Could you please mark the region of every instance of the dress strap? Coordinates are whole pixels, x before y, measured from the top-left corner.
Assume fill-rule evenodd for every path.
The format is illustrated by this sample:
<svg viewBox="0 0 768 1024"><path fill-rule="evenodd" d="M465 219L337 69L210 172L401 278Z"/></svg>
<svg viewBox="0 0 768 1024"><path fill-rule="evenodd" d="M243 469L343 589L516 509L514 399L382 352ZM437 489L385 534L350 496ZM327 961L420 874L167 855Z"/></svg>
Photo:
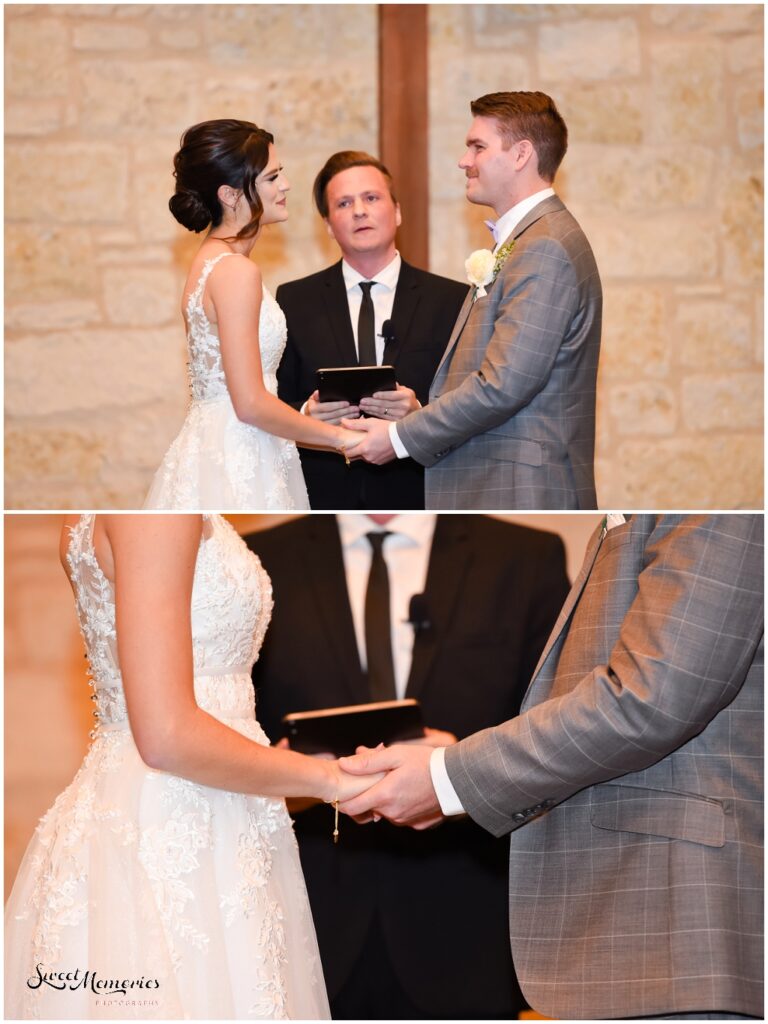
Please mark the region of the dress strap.
<svg viewBox="0 0 768 1024"><path fill-rule="evenodd" d="M217 518L216 514L210 513L202 513L202 525L201 542L204 543L212 539L216 532Z"/></svg>
<svg viewBox="0 0 768 1024"><path fill-rule="evenodd" d="M214 267L224 258L231 256L241 256L244 254L231 252L224 252L214 257L204 261L203 269L196 285L195 292L199 290L201 294L207 280Z"/></svg>
<svg viewBox="0 0 768 1024"><path fill-rule="evenodd" d="M67 527L69 534L69 541L67 547L67 557L68 559L73 555L75 544L79 544L81 551L84 543L93 548L93 537L95 522L95 514L90 513L88 514L81 514L73 525Z"/></svg>
<svg viewBox="0 0 768 1024"><path fill-rule="evenodd" d="M189 313L196 303L202 311L202 297L208 277L216 265L224 258L230 256L244 256L240 253L225 252L204 261L203 268L195 288L189 293L189 297L187 301L187 312Z"/></svg>

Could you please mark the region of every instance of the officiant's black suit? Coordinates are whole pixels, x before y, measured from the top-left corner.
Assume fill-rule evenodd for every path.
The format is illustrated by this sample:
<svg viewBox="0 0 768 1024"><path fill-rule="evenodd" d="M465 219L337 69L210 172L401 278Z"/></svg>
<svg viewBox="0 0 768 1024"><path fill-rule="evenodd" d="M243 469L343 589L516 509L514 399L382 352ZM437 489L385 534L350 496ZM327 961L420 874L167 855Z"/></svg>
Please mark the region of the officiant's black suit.
<svg viewBox="0 0 768 1024"><path fill-rule="evenodd" d="M332 809L322 806L296 814L296 829L332 1007L350 986L375 920L399 985L427 1018L515 1017L524 1004L513 973L507 916L508 842L494 839L467 819L446 821L433 830L417 832L383 822L361 826L342 818L340 844L332 845ZM416 632L406 696L419 698L426 725L464 736L517 715L527 683L568 590L562 542L558 536L478 515L438 516L429 562L424 602L431 626ZM281 717L288 712L364 702L370 699L359 657L349 603L339 532L333 515L311 515L245 538L272 577L275 600L273 617L255 672L258 718L273 742L283 736ZM364 969L375 972L380 965L368 962Z"/></svg>
<svg viewBox="0 0 768 1024"><path fill-rule="evenodd" d="M316 369L358 365L341 261L311 276L279 286L275 295L286 316L288 329L287 345L277 374L279 398L299 409L316 388ZM384 362L394 366L397 382L412 388L422 404L426 404L431 383L468 290L467 285L420 270L402 261L392 312L393 339L385 347ZM347 467L338 454L299 448L300 457L312 509L424 509L424 468L410 458L396 460L380 467L359 461Z"/></svg>

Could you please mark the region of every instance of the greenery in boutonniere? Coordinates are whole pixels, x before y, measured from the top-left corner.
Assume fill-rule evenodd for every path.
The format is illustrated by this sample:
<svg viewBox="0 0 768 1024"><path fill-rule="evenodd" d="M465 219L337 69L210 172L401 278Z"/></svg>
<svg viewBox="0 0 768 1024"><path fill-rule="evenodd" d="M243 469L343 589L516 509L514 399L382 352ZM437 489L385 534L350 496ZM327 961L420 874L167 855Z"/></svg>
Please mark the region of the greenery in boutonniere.
<svg viewBox="0 0 768 1024"><path fill-rule="evenodd" d="M515 244L515 240L511 239L499 248L495 255L494 263L493 278L494 281L501 268L514 249Z"/></svg>

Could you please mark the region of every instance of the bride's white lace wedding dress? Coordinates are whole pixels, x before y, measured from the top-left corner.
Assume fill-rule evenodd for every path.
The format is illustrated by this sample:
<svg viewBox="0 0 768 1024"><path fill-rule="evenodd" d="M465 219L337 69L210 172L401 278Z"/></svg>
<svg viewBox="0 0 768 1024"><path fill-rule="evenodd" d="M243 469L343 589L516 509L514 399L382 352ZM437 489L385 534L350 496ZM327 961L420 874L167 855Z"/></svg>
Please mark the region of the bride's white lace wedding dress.
<svg viewBox="0 0 768 1024"><path fill-rule="evenodd" d="M160 509L250 511L255 510L300 510L310 508L296 444L238 420L227 386L221 359L219 336L203 310L203 293L210 273L220 260L229 257L246 258L234 253L225 253L205 261L200 278L187 303L187 324L191 402L184 424L160 465L145 501L145 509ZM284 314L270 293L264 287L259 324L259 341L265 387L273 394L277 393L277 371L286 342L287 332Z"/></svg>
<svg viewBox="0 0 768 1024"><path fill-rule="evenodd" d="M94 515L84 515L73 529L67 557L92 676L97 723L90 747L76 777L41 820L20 868L6 909L5 972L6 1018L222 1018L226 1019L327 1018L329 1013L316 940L293 830L284 801L217 790L147 767L139 756L128 721L118 658L113 587L99 567L92 542ZM255 717L251 671L271 616L271 582L257 559L223 518L206 516L196 564L191 605L196 702L211 715L260 744L269 744Z"/></svg>

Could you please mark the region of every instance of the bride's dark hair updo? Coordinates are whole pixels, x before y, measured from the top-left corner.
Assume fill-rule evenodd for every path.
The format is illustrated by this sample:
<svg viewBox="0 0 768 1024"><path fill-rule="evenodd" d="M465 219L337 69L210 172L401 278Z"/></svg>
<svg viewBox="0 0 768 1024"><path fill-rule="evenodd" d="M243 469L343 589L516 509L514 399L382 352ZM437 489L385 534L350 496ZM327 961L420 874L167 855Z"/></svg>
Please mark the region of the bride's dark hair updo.
<svg viewBox="0 0 768 1024"><path fill-rule="evenodd" d="M269 158L269 144L275 142L272 134L247 121L232 119L218 119L203 122L187 129L181 137L179 150L174 157L175 192L169 201L169 208L176 220L191 231L201 232L209 225L216 227L222 222L223 210L217 195L218 188L225 184L243 192L249 204L252 220L237 233L236 239L250 238L257 233L263 209L256 187L256 179L266 166Z"/></svg>

